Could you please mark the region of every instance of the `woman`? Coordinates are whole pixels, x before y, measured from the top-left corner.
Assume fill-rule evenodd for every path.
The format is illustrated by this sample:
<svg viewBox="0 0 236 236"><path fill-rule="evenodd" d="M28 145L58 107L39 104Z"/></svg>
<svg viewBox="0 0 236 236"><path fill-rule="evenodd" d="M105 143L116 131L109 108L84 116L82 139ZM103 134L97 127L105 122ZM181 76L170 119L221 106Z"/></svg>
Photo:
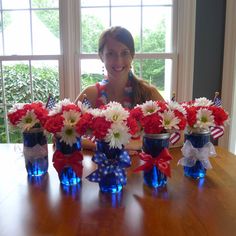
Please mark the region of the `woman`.
<svg viewBox="0 0 236 236"><path fill-rule="evenodd" d="M112 27L104 31L101 35L99 41L99 56L104 64L107 71L107 77L101 82L87 87L77 98L74 102L83 101L85 95L94 109L111 101L115 101L120 103L127 108L132 108L137 105L149 100L164 100L155 87L142 80L137 78L131 71L131 65L135 54L134 41L130 32L126 29L117 25L116 27ZM140 141L133 141L130 146L131 149L140 149Z"/></svg>

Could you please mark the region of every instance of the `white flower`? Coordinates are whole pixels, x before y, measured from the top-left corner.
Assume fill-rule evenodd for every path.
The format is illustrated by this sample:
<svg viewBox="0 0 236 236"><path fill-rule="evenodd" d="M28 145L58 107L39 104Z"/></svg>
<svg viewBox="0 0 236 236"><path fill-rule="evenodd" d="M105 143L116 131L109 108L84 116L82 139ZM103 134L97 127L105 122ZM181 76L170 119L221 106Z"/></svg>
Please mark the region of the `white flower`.
<svg viewBox="0 0 236 236"><path fill-rule="evenodd" d="M127 144L129 141L131 136L128 131L129 131L128 127L123 124L112 124L110 129L109 129L107 134L105 138L105 140L108 144L109 143L110 148L117 148L121 149L123 144L124 145Z"/></svg>
<svg viewBox="0 0 236 236"><path fill-rule="evenodd" d="M195 128L208 129L209 129L210 126L214 126L214 118L212 114L212 111L209 110L205 108L201 109L200 108L197 112L196 118L197 118L196 124L194 126Z"/></svg>
<svg viewBox="0 0 236 236"><path fill-rule="evenodd" d="M177 110L183 114L183 115L187 115L185 114L187 113L184 107L177 102L176 101L172 101L170 102L169 102L168 106L170 110Z"/></svg>
<svg viewBox="0 0 236 236"><path fill-rule="evenodd" d="M68 110L70 111L64 111L63 114L64 120L64 124L67 125L75 126L79 120L81 115L80 114L79 112L72 110Z"/></svg>
<svg viewBox="0 0 236 236"><path fill-rule="evenodd" d="M64 141L67 144L71 146L75 143L76 143L78 135L77 134L75 130L72 126L68 125L65 125L62 129L60 133L59 134L61 137L60 141Z"/></svg>
<svg viewBox="0 0 236 236"><path fill-rule="evenodd" d="M114 123L120 123L128 118L129 114L129 112L123 108L121 104L114 102L113 103L109 103L107 109L105 109L103 113L107 121L110 121Z"/></svg>
<svg viewBox="0 0 236 236"><path fill-rule="evenodd" d="M161 109L160 108L157 104L156 102L152 101L147 101L141 105L142 113L143 111L144 116L147 116L157 112L157 111Z"/></svg>
<svg viewBox="0 0 236 236"><path fill-rule="evenodd" d="M161 115L163 119L162 122L162 126L167 130L175 128L173 129L179 129L178 125L180 121L177 117L176 118L174 112L169 110L167 112L166 110L162 113L164 114L159 114Z"/></svg>
<svg viewBox="0 0 236 236"><path fill-rule="evenodd" d="M204 97L200 97L200 98L195 99L194 104L194 106L209 106L213 104L214 103L210 100Z"/></svg>
<svg viewBox="0 0 236 236"><path fill-rule="evenodd" d="M18 125L22 130L23 128L23 131L28 130L35 126L35 124L39 123L39 121L36 116L33 110L29 110L31 111L27 111L26 115L22 117Z"/></svg>
<svg viewBox="0 0 236 236"><path fill-rule="evenodd" d="M62 112L62 106L66 106L71 104L75 104L73 103L68 99L63 99L65 100L60 101L57 103L55 105L49 112L49 116L52 116Z"/></svg>
<svg viewBox="0 0 236 236"><path fill-rule="evenodd" d="M9 111L9 114L12 113L19 111L17 110L22 110L24 105L26 104L23 103L17 103L16 105L15 103Z"/></svg>
<svg viewBox="0 0 236 236"><path fill-rule="evenodd" d="M82 114L87 113L85 112L90 112L92 109L88 104L84 103L83 104L80 100L79 102L78 100L77 105L80 109Z"/></svg>

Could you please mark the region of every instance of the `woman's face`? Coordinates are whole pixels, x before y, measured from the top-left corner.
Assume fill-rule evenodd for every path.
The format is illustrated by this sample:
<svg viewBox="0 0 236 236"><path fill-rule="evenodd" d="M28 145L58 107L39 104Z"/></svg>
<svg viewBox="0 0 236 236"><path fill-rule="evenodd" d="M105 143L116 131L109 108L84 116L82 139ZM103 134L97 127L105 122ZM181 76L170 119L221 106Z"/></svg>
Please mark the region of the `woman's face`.
<svg viewBox="0 0 236 236"><path fill-rule="evenodd" d="M131 67L131 65L133 58L128 47L125 45L112 38L109 38L106 43L102 52L101 57L102 61L103 61L108 74L109 78L116 78L118 79L123 77L127 77Z"/></svg>

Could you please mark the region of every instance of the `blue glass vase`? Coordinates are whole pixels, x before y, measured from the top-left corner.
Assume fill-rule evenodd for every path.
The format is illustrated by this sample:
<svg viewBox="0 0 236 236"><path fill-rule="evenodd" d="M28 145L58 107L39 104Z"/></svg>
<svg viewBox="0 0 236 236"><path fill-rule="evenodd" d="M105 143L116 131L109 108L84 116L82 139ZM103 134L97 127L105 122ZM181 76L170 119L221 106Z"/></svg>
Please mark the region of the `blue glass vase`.
<svg viewBox="0 0 236 236"><path fill-rule="evenodd" d="M119 177L118 177L114 171L103 176L99 182L100 191L102 192L113 193L117 193L121 191L123 187L123 184L120 182ZM116 165L117 163L118 159L120 155L124 150L125 149L114 148L110 148L109 144L103 141L97 141L96 147L98 152L105 154L105 156L109 160L102 164L106 165L105 163L107 163L107 166L105 167L110 168L112 164ZM122 167L122 163L120 166ZM124 166L124 168L126 167L128 166ZM126 178L126 176L123 177Z"/></svg>
<svg viewBox="0 0 236 236"><path fill-rule="evenodd" d="M185 140L189 140L194 148L201 148L210 141L210 132L208 131L201 131L197 132L185 133ZM205 177L206 173L206 169L203 167L202 163L198 160L197 160L194 166L190 167L186 166L184 166L184 175L190 177L194 179L197 179Z"/></svg>
<svg viewBox="0 0 236 236"><path fill-rule="evenodd" d="M41 176L48 172L48 153L47 138L44 134L44 132L42 128L33 128L28 131L23 132L23 151L25 159L25 164L27 172L29 176Z"/></svg>
<svg viewBox="0 0 236 236"><path fill-rule="evenodd" d="M58 173L58 174L60 181L61 184L69 186L76 185L81 182L81 179L76 173L70 164L66 164ZM55 149L60 152L64 156L62 157L66 162L66 158L70 158L72 154L76 151L81 151L81 139L79 138L77 138L77 142L72 145L73 146L69 145L62 141L60 141L60 138L56 137L55 145ZM78 161L77 164L78 165L82 165L82 163ZM54 163L54 168L55 166L55 161ZM64 160L59 160L59 161L63 161Z"/></svg>
<svg viewBox="0 0 236 236"><path fill-rule="evenodd" d="M169 133L164 133L162 134L145 134L143 137L143 152L152 156L153 158L158 156L164 148L168 148L169 146L169 137L170 137ZM150 171L144 171L143 173L144 183L150 187L154 187L155 188L163 186L165 186L167 182L167 176L163 173L155 166L154 165Z"/></svg>

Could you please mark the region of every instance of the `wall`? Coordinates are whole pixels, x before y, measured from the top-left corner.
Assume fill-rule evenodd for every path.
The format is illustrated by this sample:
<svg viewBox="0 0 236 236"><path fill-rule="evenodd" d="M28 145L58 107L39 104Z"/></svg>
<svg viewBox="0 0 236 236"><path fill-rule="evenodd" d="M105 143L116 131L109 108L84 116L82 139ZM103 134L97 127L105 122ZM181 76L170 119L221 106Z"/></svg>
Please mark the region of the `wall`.
<svg viewBox="0 0 236 236"><path fill-rule="evenodd" d="M221 91L223 63L224 36L225 24L225 20L226 0L196 0L196 18L195 41L195 52L194 65L193 98L202 97L206 97L213 100L215 91Z"/></svg>

